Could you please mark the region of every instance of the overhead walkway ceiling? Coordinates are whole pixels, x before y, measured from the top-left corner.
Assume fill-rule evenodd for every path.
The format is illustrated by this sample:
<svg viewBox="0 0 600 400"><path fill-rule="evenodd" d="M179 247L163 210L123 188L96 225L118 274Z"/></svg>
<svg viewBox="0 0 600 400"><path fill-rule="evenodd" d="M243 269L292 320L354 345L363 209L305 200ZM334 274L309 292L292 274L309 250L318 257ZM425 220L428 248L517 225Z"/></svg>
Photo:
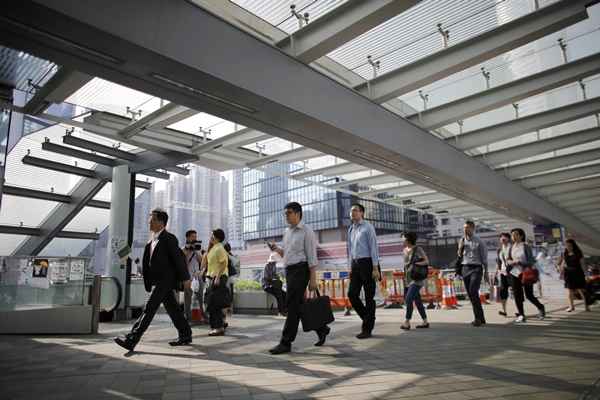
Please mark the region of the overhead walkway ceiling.
<svg viewBox="0 0 600 400"><path fill-rule="evenodd" d="M58 102L60 97L40 96L20 111L35 112L48 120L144 149L145 153L127 161L134 170L165 178L165 170L191 161L219 170L244 167L261 168L275 162L304 162L306 167L291 178L393 204L473 218L504 228L517 221L540 223L559 222L588 245L600 249L600 222L592 218L599 182L600 150L597 125L599 56L578 45L579 35L564 39L574 54L561 61L561 46L554 42L551 66L539 61L534 68L510 60L525 45L533 42L535 51L544 52L540 39L588 21L590 12L599 13L594 1L557 1L525 14L516 3L470 10L456 5L466 27L450 25L449 47L442 47L443 34L437 32L435 11L443 11L435 1L416 1L348 2L328 9L317 8L323 14L299 30L285 22L287 33L275 27L275 21L265 20L230 2L193 1L167 4L157 1L131 1L115 8L59 1L17 2L3 10L0 43L67 66L79 75L69 78L57 76L49 93L72 93L68 85L86 83L85 76L97 76L173 101L136 120L105 112L93 112L81 121L46 113L47 101ZM202 111L247 127L211 140L169 127ZM402 59L394 52L390 50L394 37L409 21L427 16L429 22L413 28L428 42L433 34L438 45L416 59ZM292 149L272 154L250 146L272 136L280 137L298 144ZM521 68L519 79L496 82L494 69L507 69L497 61L510 52L508 65L512 70ZM471 93L458 99L434 94L463 82ZM327 155L336 155L335 161L310 170L310 166ZM358 57L373 51L372 61L382 61L379 70ZM182 45L192 36L199 51L191 52ZM135 15L130 24L120 24L117 15ZM583 121L589 125L573 129L569 124ZM494 24L483 18L494 10ZM544 135L544 128L564 131ZM257 7L260 2L236 2ZM490 62L491 78L483 64ZM542 108L531 106L544 99ZM66 151L54 145L50 151Z"/></svg>

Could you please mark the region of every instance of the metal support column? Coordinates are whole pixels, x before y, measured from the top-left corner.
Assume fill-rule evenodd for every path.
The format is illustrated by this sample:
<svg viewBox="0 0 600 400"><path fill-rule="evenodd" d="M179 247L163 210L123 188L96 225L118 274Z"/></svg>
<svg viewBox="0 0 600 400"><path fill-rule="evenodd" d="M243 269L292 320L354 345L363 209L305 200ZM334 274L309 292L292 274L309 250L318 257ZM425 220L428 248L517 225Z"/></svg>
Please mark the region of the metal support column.
<svg viewBox="0 0 600 400"><path fill-rule="evenodd" d="M107 248L106 267L106 273L110 276L115 277L119 282L123 291L123 300L118 306L116 312L116 319L126 319L130 316L128 312L130 275L131 267L131 260L128 256L133 242L133 222L135 191L135 175L129 172L128 166L121 165L113 168L113 176L112 183L109 234L109 240Z"/></svg>

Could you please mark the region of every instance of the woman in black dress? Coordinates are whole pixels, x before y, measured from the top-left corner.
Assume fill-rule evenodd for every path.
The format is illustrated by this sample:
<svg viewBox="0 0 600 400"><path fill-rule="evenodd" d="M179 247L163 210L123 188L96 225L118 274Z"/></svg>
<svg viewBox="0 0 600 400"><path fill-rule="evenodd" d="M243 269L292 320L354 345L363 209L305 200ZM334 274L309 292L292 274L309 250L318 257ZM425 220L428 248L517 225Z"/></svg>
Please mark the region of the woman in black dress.
<svg viewBox="0 0 600 400"><path fill-rule="evenodd" d="M585 291L586 283L583 253L573 239L566 239L566 249L563 256L563 260L561 264L561 270L565 283L565 288L567 288L569 292L569 301L570 307L566 310L570 312L575 311L574 298L577 291L584 300L586 311L590 311L589 305L585 304Z"/></svg>

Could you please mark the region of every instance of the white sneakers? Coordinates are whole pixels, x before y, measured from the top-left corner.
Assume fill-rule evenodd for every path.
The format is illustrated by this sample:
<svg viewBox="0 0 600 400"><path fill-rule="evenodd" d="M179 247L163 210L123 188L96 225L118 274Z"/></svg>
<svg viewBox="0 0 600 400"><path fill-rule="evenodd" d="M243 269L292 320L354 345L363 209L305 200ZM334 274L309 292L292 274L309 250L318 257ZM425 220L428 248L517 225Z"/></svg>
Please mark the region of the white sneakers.
<svg viewBox="0 0 600 400"><path fill-rule="evenodd" d="M524 323L526 322L526 318L525 320L524 316L521 315L517 317L514 321L514 323Z"/></svg>

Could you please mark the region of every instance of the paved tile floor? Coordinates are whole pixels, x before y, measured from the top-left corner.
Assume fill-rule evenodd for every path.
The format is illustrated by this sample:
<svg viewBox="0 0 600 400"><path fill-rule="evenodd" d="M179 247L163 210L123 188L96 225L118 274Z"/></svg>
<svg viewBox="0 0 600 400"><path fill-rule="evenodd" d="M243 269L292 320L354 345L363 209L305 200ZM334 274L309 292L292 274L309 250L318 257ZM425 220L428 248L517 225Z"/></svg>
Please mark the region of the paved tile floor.
<svg viewBox="0 0 600 400"><path fill-rule="evenodd" d="M162 399L166 400L205 399L349 399L445 399L586 399L599 398L594 385L600 376L600 306L595 306L592 312L584 312L581 305L576 313L566 314L563 301L545 299L550 313L545 321L531 320L525 325L515 325L497 314L498 308L495 304L485 306L489 325L481 328L469 327L470 308L465 302L459 310L429 310L431 329L404 331L399 329L405 310L396 309L378 310L375 338L363 341L353 338L361 326L356 315L348 317L338 314L326 347L316 348L311 345L316 339L314 333L300 333L292 354L272 357L266 350L277 342L283 321L280 317L235 315L226 337L208 338L206 327L194 327L194 344L188 348L171 348L166 342L176 334L165 315L159 315L135 352L127 354L111 342L112 337L129 329L130 323L101 323L101 334L93 336L0 336L0 399Z"/></svg>

